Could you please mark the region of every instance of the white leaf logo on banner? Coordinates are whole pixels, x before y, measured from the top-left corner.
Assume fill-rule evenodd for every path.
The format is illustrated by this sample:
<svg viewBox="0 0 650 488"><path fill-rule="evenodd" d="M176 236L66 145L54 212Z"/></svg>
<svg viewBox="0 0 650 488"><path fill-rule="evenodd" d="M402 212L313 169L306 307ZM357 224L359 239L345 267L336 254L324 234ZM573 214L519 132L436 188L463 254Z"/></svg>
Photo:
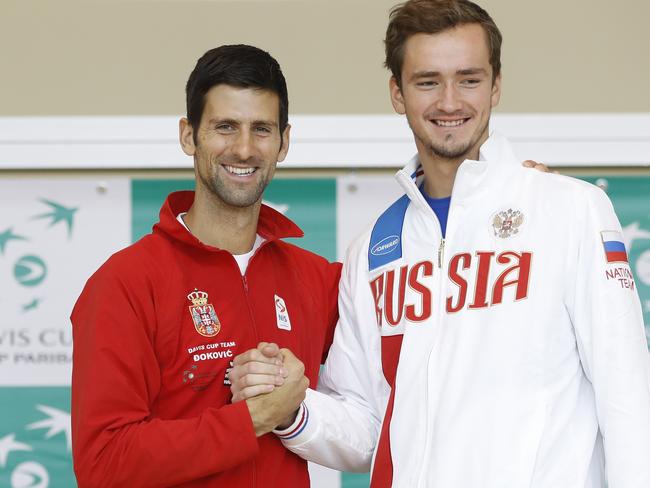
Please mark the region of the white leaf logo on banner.
<svg viewBox="0 0 650 488"><path fill-rule="evenodd" d="M65 433L68 452L71 448L71 424L70 415L68 412L51 407L41 405L37 405L36 408L43 413L49 416L49 418L27 425L26 428L30 430L35 429L49 429L44 438L48 439L57 434L62 432Z"/></svg>
<svg viewBox="0 0 650 488"><path fill-rule="evenodd" d="M15 434L12 433L0 438L0 466L5 467L7 462L8 457L10 452L15 451L31 451L32 447L29 445L21 442L15 441Z"/></svg>

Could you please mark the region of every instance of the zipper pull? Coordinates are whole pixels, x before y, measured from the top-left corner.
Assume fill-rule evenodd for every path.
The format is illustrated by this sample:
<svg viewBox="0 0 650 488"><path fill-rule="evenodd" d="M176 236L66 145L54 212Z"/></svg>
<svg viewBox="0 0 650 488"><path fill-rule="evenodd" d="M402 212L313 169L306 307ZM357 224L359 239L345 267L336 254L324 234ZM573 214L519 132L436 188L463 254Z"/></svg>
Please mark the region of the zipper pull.
<svg viewBox="0 0 650 488"><path fill-rule="evenodd" d="M445 240L446 239L442 238L441 239L438 252L438 264L440 269L442 269L442 263L444 256L444 248Z"/></svg>

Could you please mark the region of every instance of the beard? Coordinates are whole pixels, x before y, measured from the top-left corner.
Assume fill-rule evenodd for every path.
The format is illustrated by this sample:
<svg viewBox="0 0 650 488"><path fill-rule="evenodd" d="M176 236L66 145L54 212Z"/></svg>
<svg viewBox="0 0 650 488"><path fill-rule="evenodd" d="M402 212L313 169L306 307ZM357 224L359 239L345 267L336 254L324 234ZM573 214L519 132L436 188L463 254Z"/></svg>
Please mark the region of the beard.
<svg viewBox="0 0 650 488"><path fill-rule="evenodd" d="M443 139L433 139L430 135L423 131L419 134L409 120L408 122L415 137L420 143L424 147L434 156L438 158L451 160L466 159L468 155L476 148L477 150L487 137L489 129L489 114L484 123L479 128L466 139L462 140L457 140L453 134L447 134ZM426 115L426 119L432 119L436 117L436 114Z"/></svg>
<svg viewBox="0 0 650 488"><path fill-rule="evenodd" d="M427 145L428 150L437 157L445 159L457 159L465 156L476 143L478 139L476 140L470 140L463 142L462 141L454 143L453 140L453 136L448 135L445 142L430 141Z"/></svg>
<svg viewBox="0 0 650 488"><path fill-rule="evenodd" d="M229 157L211 159L208 164L200 165L207 170L198 171L198 175L203 187L220 201L231 207L244 208L252 206L261 200L264 191L271 179L273 171L269 171L270 165L256 157L252 157L244 161L229 155ZM256 180L253 186L250 181L238 183L229 179L222 173L226 171L221 165L239 165L257 168L255 173L250 177ZM209 159L205 155L197 155L201 158Z"/></svg>

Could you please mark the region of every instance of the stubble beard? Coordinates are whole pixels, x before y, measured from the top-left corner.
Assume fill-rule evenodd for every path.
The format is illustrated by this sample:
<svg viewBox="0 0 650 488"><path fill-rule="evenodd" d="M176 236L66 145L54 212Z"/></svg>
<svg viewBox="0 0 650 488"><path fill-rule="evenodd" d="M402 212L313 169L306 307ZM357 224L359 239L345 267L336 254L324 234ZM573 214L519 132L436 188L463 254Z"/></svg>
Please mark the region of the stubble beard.
<svg viewBox="0 0 650 488"><path fill-rule="evenodd" d="M199 171L199 177L204 187L219 201L228 206L238 208L246 208L252 206L261 200L264 191L270 180L269 173L263 175L264 169L269 165L255 158L244 162L232 157L217 159L211 160L207 166L209 173L206 175ZM230 165L247 164L258 168L253 178L257 178L257 184L252 188L249 183L240 185L235 182L230 181L226 181L221 172L226 170L220 166L224 164Z"/></svg>
<svg viewBox="0 0 650 488"><path fill-rule="evenodd" d="M468 154L477 146L483 143L481 141L488 132L489 120L489 113L488 118L478 132L471 136L467 142L461 141L454 143L454 139L452 134L448 134L443 141L438 141L419 136L413 131L415 135L423 145L431 154L437 158L450 160L467 159Z"/></svg>
<svg viewBox="0 0 650 488"><path fill-rule="evenodd" d="M454 145L452 136L448 134L447 138L451 142L447 144L443 143L437 143L431 140L428 146L428 150L436 157L444 159L457 159L465 156L476 141L471 140L466 143L458 143Z"/></svg>

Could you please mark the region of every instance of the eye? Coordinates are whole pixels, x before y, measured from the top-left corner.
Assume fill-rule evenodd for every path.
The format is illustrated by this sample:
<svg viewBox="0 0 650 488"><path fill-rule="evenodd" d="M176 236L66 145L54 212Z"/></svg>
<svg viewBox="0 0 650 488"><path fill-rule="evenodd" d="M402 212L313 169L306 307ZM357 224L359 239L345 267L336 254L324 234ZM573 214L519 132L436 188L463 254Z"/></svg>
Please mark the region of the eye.
<svg viewBox="0 0 650 488"><path fill-rule="evenodd" d="M466 86L471 87L476 86L481 83L481 80L479 79L474 79L470 78L472 79L465 79L461 81L462 86Z"/></svg>
<svg viewBox="0 0 650 488"><path fill-rule="evenodd" d="M416 82L416 86L422 88L432 88L437 86L439 82L432 80L422 80L424 81L420 81Z"/></svg>
<svg viewBox="0 0 650 488"><path fill-rule="evenodd" d="M256 126L254 129L255 132L262 135L266 135L271 134L272 131L270 127L266 126Z"/></svg>
<svg viewBox="0 0 650 488"><path fill-rule="evenodd" d="M222 124L218 124L215 128L218 132L225 133L231 132L235 130L234 126L232 124L224 123L220 123Z"/></svg>

